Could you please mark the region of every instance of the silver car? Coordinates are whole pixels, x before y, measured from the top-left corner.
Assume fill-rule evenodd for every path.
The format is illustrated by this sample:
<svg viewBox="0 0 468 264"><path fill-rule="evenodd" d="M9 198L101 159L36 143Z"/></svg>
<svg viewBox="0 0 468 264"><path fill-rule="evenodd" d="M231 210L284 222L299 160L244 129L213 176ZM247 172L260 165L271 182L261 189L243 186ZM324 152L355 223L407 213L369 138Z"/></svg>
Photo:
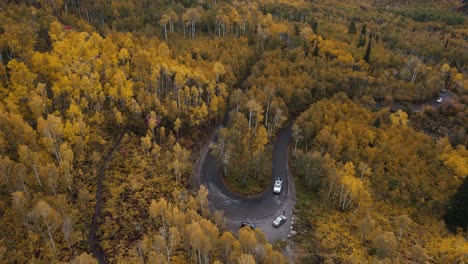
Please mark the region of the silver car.
<svg viewBox="0 0 468 264"><path fill-rule="evenodd" d="M281 215L279 216L273 221L273 225L274 227L278 227L284 223L284 221L285 223L287 219L285 215Z"/></svg>
<svg viewBox="0 0 468 264"><path fill-rule="evenodd" d="M279 194L281 192L283 181L282 179L278 177L275 182L274 186L273 191L275 194Z"/></svg>

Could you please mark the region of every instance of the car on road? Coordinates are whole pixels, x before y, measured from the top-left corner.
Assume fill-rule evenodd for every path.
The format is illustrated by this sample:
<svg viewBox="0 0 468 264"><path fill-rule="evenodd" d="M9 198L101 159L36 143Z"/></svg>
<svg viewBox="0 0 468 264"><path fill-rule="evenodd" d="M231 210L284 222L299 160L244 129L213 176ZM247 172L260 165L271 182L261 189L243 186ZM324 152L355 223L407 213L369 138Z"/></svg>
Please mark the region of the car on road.
<svg viewBox="0 0 468 264"><path fill-rule="evenodd" d="M436 103L441 103L443 100L443 98L441 97L436 100L438 102Z"/></svg>
<svg viewBox="0 0 468 264"><path fill-rule="evenodd" d="M273 191L274 193L279 194L281 192L283 181L282 179L278 177L275 181Z"/></svg>
<svg viewBox="0 0 468 264"><path fill-rule="evenodd" d="M253 229L256 228L256 224L254 222L248 221L242 221L241 223L241 227L243 227L247 226Z"/></svg>
<svg viewBox="0 0 468 264"><path fill-rule="evenodd" d="M281 215L279 216L273 221L273 225L274 227L278 227L284 223L284 221L285 223L287 219L285 215Z"/></svg>
<svg viewBox="0 0 468 264"><path fill-rule="evenodd" d="M442 94L443 93L446 93L446 90L445 89L441 89Z"/></svg>

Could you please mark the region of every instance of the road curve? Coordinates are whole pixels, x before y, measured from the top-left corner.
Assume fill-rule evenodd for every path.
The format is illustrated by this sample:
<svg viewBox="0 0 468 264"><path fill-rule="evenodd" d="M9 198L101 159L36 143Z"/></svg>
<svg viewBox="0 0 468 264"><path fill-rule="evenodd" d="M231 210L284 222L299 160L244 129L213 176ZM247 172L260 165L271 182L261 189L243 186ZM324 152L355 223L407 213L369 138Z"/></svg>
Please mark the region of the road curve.
<svg viewBox="0 0 468 264"><path fill-rule="evenodd" d="M203 152L199 160L200 168L197 172L199 179L199 183L204 185L208 190L208 201L212 210L216 210L223 211L226 221L228 229L236 233L240 226L241 220L249 220L255 222L259 228L261 228L270 242L272 242L282 239L287 238L291 231L291 225L293 221L292 212L295 200L295 193L293 184L290 180L288 166L288 148L291 136L291 126L290 124L280 130L274 144L272 163L273 163L273 171L271 184L265 192L255 197L244 197L230 191L223 183L220 173L220 167L208 149ZM276 177L283 177L283 188L281 193L277 195L273 194L273 182ZM272 227L272 222L275 217L286 212L287 222L278 228Z"/></svg>

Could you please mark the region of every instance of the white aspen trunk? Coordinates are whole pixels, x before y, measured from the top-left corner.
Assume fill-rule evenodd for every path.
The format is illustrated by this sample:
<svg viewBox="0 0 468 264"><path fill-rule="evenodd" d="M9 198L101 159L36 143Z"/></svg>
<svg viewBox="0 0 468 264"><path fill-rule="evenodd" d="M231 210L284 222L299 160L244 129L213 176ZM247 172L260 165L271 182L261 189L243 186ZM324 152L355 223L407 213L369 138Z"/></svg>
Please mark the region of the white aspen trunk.
<svg viewBox="0 0 468 264"><path fill-rule="evenodd" d="M348 196L349 190L346 190L346 191L343 198L343 202L341 207L343 211L346 209L346 201Z"/></svg>
<svg viewBox="0 0 468 264"><path fill-rule="evenodd" d="M64 234L65 239L67 242L69 248L72 249L71 240L71 234L66 234L65 232L66 232L65 230Z"/></svg>
<svg viewBox="0 0 468 264"><path fill-rule="evenodd" d="M36 180L37 180L41 188L43 187L36 167L33 163L31 166L34 172Z"/></svg>
<svg viewBox="0 0 468 264"><path fill-rule="evenodd" d="M363 178L363 176L365 172L367 169L367 164L364 164L364 166L361 172L360 179L361 181Z"/></svg>
<svg viewBox="0 0 468 264"><path fill-rule="evenodd" d="M195 20L191 20L192 27L191 25L192 31L192 38L196 37L195 36L196 28L196 24Z"/></svg>
<svg viewBox="0 0 468 264"><path fill-rule="evenodd" d="M417 77L419 69L419 66L415 67L411 80L411 83L414 83Z"/></svg>
<svg viewBox="0 0 468 264"><path fill-rule="evenodd" d="M254 133L256 133L258 125L258 115L256 112L255 117L255 126Z"/></svg>
<svg viewBox="0 0 468 264"><path fill-rule="evenodd" d="M176 87L177 93L177 109L180 110L180 94L179 90L180 90L178 86Z"/></svg>
<svg viewBox="0 0 468 264"><path fill-rule="evenodd" d="M165 240L166 238L166 232L167 234L166 229L165 218L163 212L163 210L161 210L161 218L163 223L163 227L162 234L164 238Z"/></svg>
<svg viewBox="0 0 468 264"><path fill-rule="evenodd" d="M56 249L53 237L52 236L51 229L50 231L50 227L48 224L46 225L47 229L48 235L51 241L52 246L54 254L55 254L56 250Z"/></svg>
<svg viewBox="0 0 468 264"><path fill-rule="evenodd" d="M67 184L68 189L70 193L72 192L71 185L71 176L69 168L66 168L65 176Z"/></svg>
<svg viewBox="0 0 468 264"><path fill-rule="evenodd" d="M350 207L352 200L350 195L348 200L347 201L347 205L346 203L345 209Z"/></svg>
<svg viewBox="0 0 468 264"><path fill-rule="evenodd" d="M54 148L54 152L57 159L59 165L61 165L62 162L60 150L58 145L56 137L51 132L51 137L53 140Z"/></svg>
<svg viewBox="0 0 468 264"><path fill-rule="evenodd" d="M170 253L171 251L170 240L169 243L165 243L167 244L166 248L167 262L170 263Z"/></svg>
<svg viewBox="0 0 468 264"><path fill-rule="evenodd" d="M330 186L329 191L327 197L327 199L329 199L332 191L333 183L332 181L330 184Z"/></svg>

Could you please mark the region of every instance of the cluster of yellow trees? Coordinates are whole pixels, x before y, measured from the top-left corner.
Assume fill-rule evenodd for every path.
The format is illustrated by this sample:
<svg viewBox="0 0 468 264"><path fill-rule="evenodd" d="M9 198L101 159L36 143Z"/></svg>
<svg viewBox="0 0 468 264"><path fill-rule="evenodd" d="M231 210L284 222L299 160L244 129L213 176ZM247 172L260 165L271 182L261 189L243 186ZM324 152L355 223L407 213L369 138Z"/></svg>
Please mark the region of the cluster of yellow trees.
<svg viewBox="0 0 468 264"><path fill-rule="evenodd" d="M317 102L299 116L293 126L294 149L292 149L294 162L294 173L303 184L302 192L307 193L314 192L316 198L311 202L305 202L299 205L299 214L305 216L300 221L298 229L302 231L299 240L306 243L310 235L314 235L321 247L316 254L329 258L336 257L346 261L359 262L388 258L393 261L408 259L415 261L456 262L465 259L468 246L461 235L449 234L441 219L449 200L468 173L468 152L463 145L452 148L447 138L436 140L411 128L406 113L400 110L394 113L389 112L389 108L373 112L351 101L343 94L339 94L331 99Z"/></svg>

